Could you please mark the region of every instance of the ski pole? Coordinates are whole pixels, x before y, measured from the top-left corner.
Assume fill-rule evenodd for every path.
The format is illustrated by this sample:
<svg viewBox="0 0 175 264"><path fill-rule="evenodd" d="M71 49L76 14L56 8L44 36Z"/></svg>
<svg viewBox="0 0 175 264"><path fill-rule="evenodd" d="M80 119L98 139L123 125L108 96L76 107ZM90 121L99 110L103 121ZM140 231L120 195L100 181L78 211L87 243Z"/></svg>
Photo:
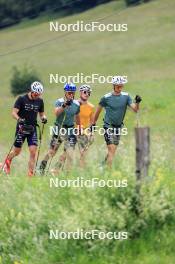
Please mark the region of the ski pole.
<svg viewBox="0 0 175 264"><path fill-rule="evenodd" d="M51 164L53 159L53 154L49 162L46 174L46 177L48 175ZM67 116L66 112L65 111L63 119L61 123L61 125L59 131L59 133L60 135L60 130L61 129L65 120ZM53 149L56 153L57 150L56 147L58 143L59 137L59 135L58 135L57 141L56 141Z"/></svg>
<svg viewBox="0 0 175 264"><path fill-rule="evenodd" d="M36 170L38 163L40 152L42 141L42 139L44 131L44 124L45 126L44 122L42 125L42 129L41 130L39 125L36 126L39 128L39 145L37 155L35 167L34 172L34 177L36 173Z"/></svg>
<svg viewBox="0 0 175 264"><path fill-rule="evenodd" d="M136 127L138 128L140 125L140 118L139 109L136 114Z"/></svg>

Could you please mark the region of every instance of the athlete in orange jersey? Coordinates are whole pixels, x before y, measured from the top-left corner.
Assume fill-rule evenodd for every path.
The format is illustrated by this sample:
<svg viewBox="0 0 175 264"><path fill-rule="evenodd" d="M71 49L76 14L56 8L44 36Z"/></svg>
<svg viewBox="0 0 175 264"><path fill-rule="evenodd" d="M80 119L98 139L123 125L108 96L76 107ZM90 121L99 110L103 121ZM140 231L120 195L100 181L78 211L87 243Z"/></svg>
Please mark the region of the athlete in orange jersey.
<svg viewBox="0 0 175 264"><path fill-rule="evenodd" d="M94 114L94 110L95 108L93 104L92 104L88 101L89 97L90 96L92 91L89 85L83 85L79 87L80 95L80 100L79 98L80 106L80 115L79 113L80 118L80 122L83 133L82 133L77 137L79 149L80 151L80 165L83 166L85 165L85 156L88 149L91 144L93 143L94 139L93 135L90 132L87 128L89 128L92 123Z"/></svg>

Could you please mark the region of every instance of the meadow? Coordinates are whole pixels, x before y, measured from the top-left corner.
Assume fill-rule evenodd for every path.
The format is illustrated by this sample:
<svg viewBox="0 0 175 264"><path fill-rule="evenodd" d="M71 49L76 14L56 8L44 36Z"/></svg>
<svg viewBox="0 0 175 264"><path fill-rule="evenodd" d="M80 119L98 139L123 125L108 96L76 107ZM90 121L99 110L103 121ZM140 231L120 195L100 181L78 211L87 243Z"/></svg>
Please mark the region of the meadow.
<svg viewBox="0 0 175 264"><path fill-rule="evenodd" d="M175 139L174 134L175 125L174 120L174 98L175 88L174 84L175 50L174 44L175 40L174 28L175 20L175 3L170 0L156 0L149 3L127 9L122 1L115 1L102 5L83 13L59 19L63 23L72 23L78 20L95 21L102 19L103 23L128 23L128 32L77 32L65 35L60 32L49 32L49 21L54 18L48 16L25 22L5 30L0 30L0 93L1 97L0 106L0 160L3 160L13 141L14 137L15 122L11 116L11 109L15 99L10 93L10 83L13 65L22 68L27 65L35 68L46 87L44 95L45 107L49 122L45 129L41 152L41 158L47 149L49 141L49 127L54 122L53 107L56 99L63 96L63 84L49 84L49 74L74 75L78 72L86 74L98 73L102 75L127 75L129 81L125 88L133 97L139 93L143 98L140 113L140 126L150 126L151 132L151 162L148 177L143 184L138 197L135 187L135 151L134 128L136 124L136 115L128 110L125 120L125 125L128 129L128 135L122 138L112 171L106 169L102 172L99 167L107 151L102 137L96 136L95 142L89 150L87 168L82 171L76 162L70 174L62 172L59 179L73 179L77 177L82 177L89 179L96 177L106 179L127 179L129 187L116 189L102 188L91 189L85 188L76 189L72 188L59 189L49 187L50 175L46 177L37 176L31 180L27 178L26 173L28 154L26 144L20 157L13 162L11 176L0 175L0 264L83 264L89 263L100 264L142 264L162 264L175 262L174 246L175 210L174 212L175 197L174 190L175 186L174 173L175 169L174 154ZM129 234L129 240L122 241L49 240L49 231L52 227L70 231L80 228L87 230L95 228L101 230L127 230ZM92 85L93 92L90 101L97 105L100 98L112 88L110 84L100 84L96 83ZM102 114L98 124L102 125ZM78 161L79 154L77 149L76 153Z"/></svg>

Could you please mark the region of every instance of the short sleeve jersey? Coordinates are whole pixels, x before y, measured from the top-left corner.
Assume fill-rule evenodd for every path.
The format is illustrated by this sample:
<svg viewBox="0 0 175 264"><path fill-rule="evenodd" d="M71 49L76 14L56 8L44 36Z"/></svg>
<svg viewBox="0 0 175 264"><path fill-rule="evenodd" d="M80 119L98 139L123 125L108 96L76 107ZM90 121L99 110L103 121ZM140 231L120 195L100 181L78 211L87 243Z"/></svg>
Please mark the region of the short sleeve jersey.
<svg viewBox="0 0 175 264"><path fill-rule="evenodd" d="M81 104L80 107L80 122L82 127L85 128L89 127L91 122L91 118L94 112L95 107L94 106L94 105L89 102L86 103L88 104Z"/></svg>
<svg viewBox="0 0 175 264"><path fill-rule="evenodd" d="M42 99L40 98L33 100L29 98L28 94L27 94L23 96L19 96L14 105L14 108L20 109L19 110L18 114L20 118L24 118L27 124L35 125L37 122L37 117L38 113L44 112L44 103Z"/></svg>
<svg viewBox="0 0 175 264"><path fill-rule="evenodd" d="M70 127L74 127L75 120L75 116L80 113L80 104L77 100L73 100L73 103L71 105L64 109L64 110L56 119L55 124L61 127L63 126ZM64 102L64 98L61 98L57 100L55 104L55 107L60 107L62 106Z"/></svg>
<svg viewBox="0 0 175 264"><path fill-rule="evenodd" d="M121 92L121 94L119 95L115 95L111 92L102 97L99 103L101 106L105 108L104 126L106 127L115 126L121 126L124 119L127 107L128 105L129 107L132 103L132 99L129 94L125 92Z"/></svg>

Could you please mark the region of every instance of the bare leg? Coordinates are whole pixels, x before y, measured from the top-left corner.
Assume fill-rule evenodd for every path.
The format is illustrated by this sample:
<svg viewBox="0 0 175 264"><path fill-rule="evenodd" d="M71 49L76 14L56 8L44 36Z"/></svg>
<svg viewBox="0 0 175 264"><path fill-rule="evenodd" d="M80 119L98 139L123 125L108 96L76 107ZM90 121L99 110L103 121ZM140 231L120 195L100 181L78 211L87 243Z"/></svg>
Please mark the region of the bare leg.
<svg viewBox="0 0 175 264"><path fill-rule="evenodd" d="M33 145L34 146L30 146L29 149L30 155L28 165L28 174L29 176L33 176L34 169L35 165L35 159L37 150L37 146Z"/></svg>
<svg viewBox="0 0 175 264"><path fill-rule="evenodd" d="M14 157L19 155L21 151L21 148L13 147L12 151L10 152L5 161L5 164L1 166L3 166L3 170L6 174L10 174L10 169L12 160Z"/></svg>
<svg viewBox="0 0 175 264"><path fill-rule="evenodd" d="M46 161L50 160L49 159L54 157L57 151L57 148L52 148L50 149L49 149L43 160Z"/></svg>
<svg viewBox="0 0 175 264"><path fill-rule="evenodd" d="M7 158L8 160L12 161L12 159L20 154L21 150L21 148L14 147L12 151L10 153Z"/></svg>
<svg viewBox="0 0 175 264"><path fill-rule="evenodd" d="M40 172L43 176L44 175L45 169L47 165L47 163L49 160L49 159L54 157L58 149L58 147L52 147L54 148L50 148L44 158L41 162L40 167Z"/></svg>
<svg viewBox="0 0 175 264"><path fill-rule="evenodd" d="M107 146L108 152L106 157L105 160L106 161L108 166L111 168L112 167L112 163L114 158L117 147L116 145L112 144L108 145Z"/></svg>
<svg viewBox="0 0 175 264"><path fill-rule="evenodd" d="M73 167L72 166L74 159L74 153L75 151L73 147L69 147L66 151L66 155L67 161L66 167L67 171L71 171L69 170Z"/></svg>
<svg viewBox="0 0 175 264"><path fill-rule="evenodd" d="M60 155L59 160L55 165L55 169L58 170L59 170L63 167L67 157L66 151L65 151Z"/></svg>
<svg viewBox="0 0 175 264"><path fill-rule="evenodd" d="M81 168L85 167L86 163L85 161L85 157L87 153L87 150L82 150L84 151L80 151L80 167L83 167Z"/></svg>

